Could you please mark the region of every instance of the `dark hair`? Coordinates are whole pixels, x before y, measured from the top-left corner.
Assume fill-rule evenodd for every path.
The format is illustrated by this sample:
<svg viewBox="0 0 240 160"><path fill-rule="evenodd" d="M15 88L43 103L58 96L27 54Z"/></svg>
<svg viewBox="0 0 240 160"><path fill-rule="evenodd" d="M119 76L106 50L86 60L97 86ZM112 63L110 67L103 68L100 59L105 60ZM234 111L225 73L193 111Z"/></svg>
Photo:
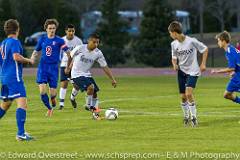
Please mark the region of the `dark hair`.
<svg viewBox="0 0 240 160"><path fill-rule="evenodd" d="M182 34L182 24L181 23L177 21L172 21L174 22L171 22L168 28L169 31L171 32L175 32L179 34Z"/></svg>
<svg viewBox="0 0 240 160"><path fill-rule="evenodd" d="M49 24L50 25L55 24L55 25L57 29L59 24L58 21L55 19L47 19L44 24L44 29L46 30Z"/></svg>
<svg viewBox="0 0 240 160"><path fill-rule="evenodd" d="M100 35L97 33L93 33L91 34L90 34L89 38L95 38L100 40Z"/></svg>
<svg viewBox="0 0 240 160"><path fill-rule="evenodd" d="M4 25L4 29L5 33L7 36L11 34L16 34L19 28L19 22L17 20L13 19L8 19L10 20L5 21Z"/></svg>
<svg viewBox="0 0 240 160"><path fill-rule="evenodd" d="M67 26L66 24L65 30L67 30L69 28L75 29L75 26L72 24L68 24Z"/></svg>
<svg viewBox="0 0 240 160"><path fill-rule="evenodd" d="M216 34L216 39L218 39L218 38L222 41L226 41L226 43L229 43L231 40L231 36L229 32L225 31L222 32L217 35Z"/></svg>

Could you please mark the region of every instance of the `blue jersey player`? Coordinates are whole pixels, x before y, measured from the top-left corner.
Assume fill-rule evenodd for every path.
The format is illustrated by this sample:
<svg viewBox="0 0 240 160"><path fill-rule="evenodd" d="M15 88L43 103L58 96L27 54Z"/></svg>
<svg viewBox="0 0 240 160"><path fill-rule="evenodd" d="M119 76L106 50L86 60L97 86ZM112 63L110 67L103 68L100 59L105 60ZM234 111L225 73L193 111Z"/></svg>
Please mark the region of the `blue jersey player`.
<svg viewBox="0 0 240 160"><path fill-rule="evenodd" d="M213 73L229 73L231 76L231 78L227 86L226 90L224 94L224 98L231 100L236 103L239 103L240 105L240 99L238 96L234 95L234 92L239 92L240 90L240 51L230 44L231 38L230 34L226 31L224 31L216 36L216 38L218 42L219 47L224 49L225 51L225 55L228 62L228 67L224 69L214 70L210 71Z"/></svg>
<svg viewBox="0 0 240 160"><path fill-rule="evenodd" d="M22 71L23 67L22 63L28 63L33 64L33 60L23 57L23 49L21 44L19 40L17 39L19 34L19 24L17 20L10 19L5 22L4 26L4 30L7 36L8 37L2 41L1 46L1 84L2 84L1 91L1 99L3 100L0 107L0 120L4 116L6 112L10 107L14 99L17 103L16 118L18 130L16 137L17 140L30 140L33 138L29 134L25 132L26 111L27 107L26 93L22 76Z"/></svg>
<svg viewBox="0 0 240 160"><path fill-rule="evenodd" d="M60 60L60 51L62 50L67 53L70 54L66 45L63 39L55 35L57 27L58 27L58 21L55 19L47 19L44 24L44 28L47 32L47 34L41 37L38 42L32 55L31 59L35 60L37 55L41 52L41 57L39 65L38 64L37 79L36 81L39 85L41 99L44 104L47 108L48 109L47 114L48 117L52 116L53 107L57 106L56 105L56 100L55 100L57 92L56 90L57 86L59 69L58 68ZM52 105L50 105L49 98L47 92L47 84L49 84L51 101Z"/></svg>

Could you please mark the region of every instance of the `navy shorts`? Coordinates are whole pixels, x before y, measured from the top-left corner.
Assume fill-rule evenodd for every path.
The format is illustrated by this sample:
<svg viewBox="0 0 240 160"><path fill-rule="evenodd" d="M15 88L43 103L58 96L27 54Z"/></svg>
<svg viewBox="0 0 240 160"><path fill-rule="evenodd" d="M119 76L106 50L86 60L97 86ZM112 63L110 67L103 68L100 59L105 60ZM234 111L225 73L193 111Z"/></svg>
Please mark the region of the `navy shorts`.
<svg viewBox="0 0 240 160"><path fill-rule="evenodd" d="M188 87L195 88L196 86L197 81L198 77L199 76L192 76L187 74L180 70L178 70L178 80L179 92L181 93L185 93L186 87Z"/></svg>
<svg viewBox="0 0 240 160"><path fill-rule="evenodd" d="M42 63L42 64L40 63L38 67L37 76L37 80L35 81L39 84L46 84L48 83L50 88L57 88L58 76L58 64L46 64Z"/></svg>
<svg viewBox="0 0 240 160"><path fill-rule="evenodd" d="M68 74L65 73L65 68L67 67L61 67L60 70L60 81L63 82L61 81L66 81L70 80L71 76L70 77L71 72Z"/></svg>
<svg viewBox="0 0 240 160"><path fill-rule="evenodd" d="M82 92L87 90L88 86L90 86L92 83L94 86L94 93L98 92L99 90L99 89L96 83L92 77L88 77L80 76L81 77L74 78L72 79L75 84L76 85L77 85Z"/></svg>
<svg viewBox="0 0 240 160"><path fill-rule="evenodd" d="M26 92L23 81L19 81L21 82L12 82L8 84L3 84L1 87L1 99L6 100L13 100L17 98L24 97L26 97Z"/></svg>

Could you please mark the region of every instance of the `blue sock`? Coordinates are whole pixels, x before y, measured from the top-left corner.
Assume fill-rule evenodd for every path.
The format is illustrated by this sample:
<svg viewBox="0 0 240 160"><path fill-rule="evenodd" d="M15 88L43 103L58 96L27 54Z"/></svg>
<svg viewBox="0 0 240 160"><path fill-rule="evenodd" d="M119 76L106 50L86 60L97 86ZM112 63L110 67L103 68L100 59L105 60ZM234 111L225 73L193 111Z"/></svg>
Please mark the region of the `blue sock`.
<svg viewBox="0 0 240 160"><path fill-rule="evenodd" d="M4 110L0 107L0 119L5 115L6 111Z"/></svg>
<svg viewBox="0 0 240 160"><path fill-rule="evenodd" d="M17 108L16 113L16 117L17 123L18 131L17 135L23 135L25 132L24 126L26 118L26 110L25 110L21 108Z"/></svg>
<svg viewBox="0 0 240 160"><path fill-rule="evenodd" d="M240 104L240 99L237 95L234 101L233 99L233 102Z"/></svg>
<svg viewBox="0 0 240 160"><path fill-rule="evenodd" d="M41 94L41 99L45 106L50 110L53 108L50 106L49 99L48 95L46 93L42 95Z"/></svg>

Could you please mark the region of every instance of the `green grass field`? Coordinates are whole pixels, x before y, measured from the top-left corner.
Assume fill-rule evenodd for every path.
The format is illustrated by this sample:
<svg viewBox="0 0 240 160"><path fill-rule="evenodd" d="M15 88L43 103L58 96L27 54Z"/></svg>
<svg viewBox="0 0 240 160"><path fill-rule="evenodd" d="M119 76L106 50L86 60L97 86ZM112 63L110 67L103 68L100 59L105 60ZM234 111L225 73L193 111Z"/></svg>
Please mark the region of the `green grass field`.
<svg viewBox="0 0 240 160"><path fill-rule="evenodd" d="M240 106L224 99L222 96L228 79L219 77L213 78L200 77L195 94L197 102L199 123L198 128L184 128L182 122L182 111L179 105L180 100L179 98L176 80L174 76L162 76L160 77L118 77L118 88L112 88L109 80L105 77L97 77L96 80L101 89L99 96L102 108L107 108L113 106L119 110L119 118L115 121L106 121L108 120L96 121L92 120L89 112L85 111L82 107L84 103L85 95L82 93L78 95L78 109L73 111L68 98L66 101L65 107L63 111L55 110L53 117L49 118L45 117L46 110L40 100L38 87L35 83L35 77L25 77L25 85L27 89L29 107L28 109L26 127L27 131L37 139L35 141L25 142L18 142L15 140L16 128L15 111L16 107L15 102L4 118L0 120L0 159L21 159L19 156L26 153L37 154L37 158L26 155L22 159L68 159L58 157L60 153L68 154L75 154L71 159L160 159L203 159L198 157L190 156L191 152L202 153L238 153L240 150ZM148 155L148 158L144 157L134 157L134 154L143 156L147 154L157 153L159 157ZM88 157L95 153L98 153L106 157ZM129 157L123 157L124 154Z"/></svg>

